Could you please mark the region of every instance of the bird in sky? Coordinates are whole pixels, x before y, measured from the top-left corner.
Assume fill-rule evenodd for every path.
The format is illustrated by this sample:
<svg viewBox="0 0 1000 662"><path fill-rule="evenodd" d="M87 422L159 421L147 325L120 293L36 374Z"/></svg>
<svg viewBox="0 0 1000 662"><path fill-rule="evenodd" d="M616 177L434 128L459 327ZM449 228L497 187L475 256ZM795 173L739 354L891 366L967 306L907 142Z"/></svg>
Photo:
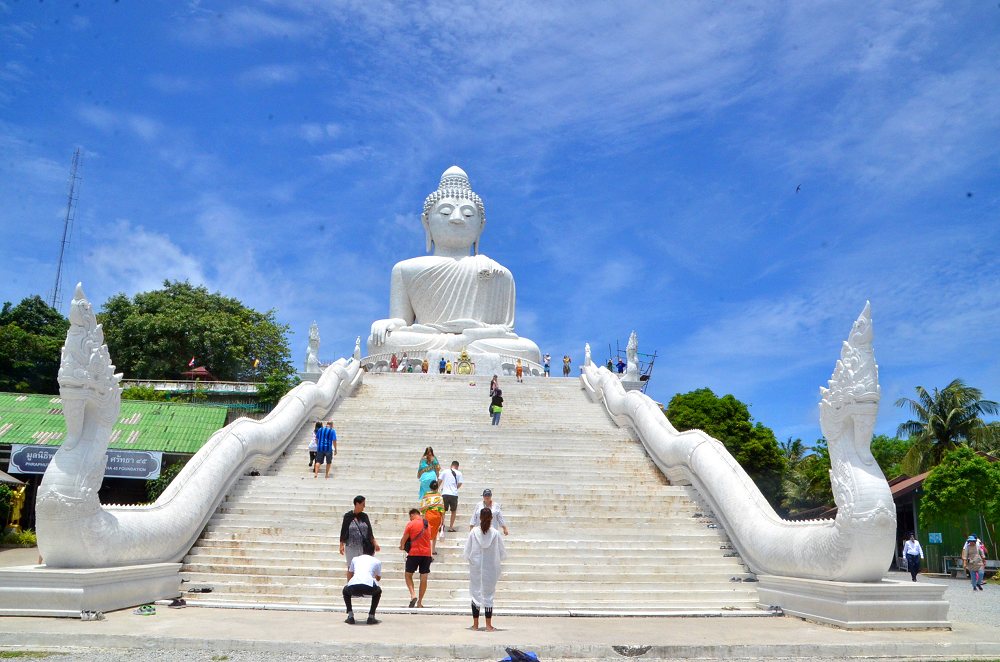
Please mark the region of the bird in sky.
<svg viewBox="0 0 1000 662"><path fill-rule="evenodd" d="M801 185L797 185L795 193L799 193L801 189Z"/></svg>

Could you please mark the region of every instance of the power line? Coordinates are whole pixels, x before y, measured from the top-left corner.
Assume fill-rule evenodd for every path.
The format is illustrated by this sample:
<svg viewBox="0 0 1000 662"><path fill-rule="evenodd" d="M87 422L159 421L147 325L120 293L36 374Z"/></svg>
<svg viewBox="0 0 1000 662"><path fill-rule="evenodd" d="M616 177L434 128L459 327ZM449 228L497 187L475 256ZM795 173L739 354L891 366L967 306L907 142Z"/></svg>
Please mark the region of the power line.
<svg viewBox="0 0 1000 662"><path fill-rule="evenodd" d="M61 242L55 282L50 302L50 306L58 310L62 307L61 277L66 248L69 242L73 222L75 218L76 204L78 197L78 187L77 182L81 180L78 175L78 171L81 159L81 151L78 147L74 153L72 163L63 233Z"/></svg>

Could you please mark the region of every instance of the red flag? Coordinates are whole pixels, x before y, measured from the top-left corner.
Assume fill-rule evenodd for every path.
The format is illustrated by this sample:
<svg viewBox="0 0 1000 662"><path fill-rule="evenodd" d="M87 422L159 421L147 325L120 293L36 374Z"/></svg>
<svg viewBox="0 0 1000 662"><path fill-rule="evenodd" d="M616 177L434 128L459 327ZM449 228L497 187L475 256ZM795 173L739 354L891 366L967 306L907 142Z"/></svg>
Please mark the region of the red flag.
<svg viewBox="0 0 1000 662"><path fill-rule="evenodd" d="M194 367L195 363L195 358L193 355L188 364L188 367Z"/></svg>

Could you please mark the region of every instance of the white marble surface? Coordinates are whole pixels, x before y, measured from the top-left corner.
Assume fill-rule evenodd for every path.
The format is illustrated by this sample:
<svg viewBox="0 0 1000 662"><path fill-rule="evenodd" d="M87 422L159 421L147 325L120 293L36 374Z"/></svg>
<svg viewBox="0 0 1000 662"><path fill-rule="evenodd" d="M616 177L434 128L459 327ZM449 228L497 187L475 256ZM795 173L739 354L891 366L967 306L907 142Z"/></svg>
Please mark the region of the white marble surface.
<svg viewBox="0 0 1000 662"><path fill-rule="evenodd" d="M251 467L264 468L280 455L304 424L331 412L341 397L352 392L363 376L359 362L340 360L327 368L317 384L303 383L291 390L264 420L239 419L213 435L152 505L105 507L98 500L111 427L120 409L120 389L101 330L79 284L70 310L70 324L59 373L60 394L63 400L68 436L45 471L36 501L36 526L39 550L48 568L97 568L179 561L190 548L230 486Z"/></svg>
<svg viewBox="0 0 1000 662"><path fill-rule="evenodd" d="M305 374L320 374L319 351L321 340L317 323L314 321L311 325L309 331L309 337L304 368Z"/></svg>
<svg viewBox="0 0 1000 662"><path fill-rule="evenodd" d="M820 420L830 448L835 501L839 507L836 519L804 522L783 520L777 515L748 475L719 441L698 430L677 432L652 400L638 391L625 392L619 379L605 368L583 366L580 383L593 399L602 401L617 424L634 428L659 468L673 481L695 484L731 537L740 555L753 572L779 576L857 582L879 582L888 568L893 552L896 522L890 489L870 450L871 434L878 408L879 395L869 307L865 307L843 348L828 389L824 389Z"/></svg>
<svg viewBox="0 0 1000 662"><path fill-rule="evenodd" d="M516 291L513 275L502 265L477 251L485 223L485 210L481 200L472 190L466 172L453 165L442 176L438 189L430 194L425 202L422 221L427 237L427 248L434 254L401 261L393 267L390 279L389 317L373 322L368 340L368 354L415 352L460 352L465 349L471 354L504 354L539 363L540 352L533 342L514 333Z"/></svg>

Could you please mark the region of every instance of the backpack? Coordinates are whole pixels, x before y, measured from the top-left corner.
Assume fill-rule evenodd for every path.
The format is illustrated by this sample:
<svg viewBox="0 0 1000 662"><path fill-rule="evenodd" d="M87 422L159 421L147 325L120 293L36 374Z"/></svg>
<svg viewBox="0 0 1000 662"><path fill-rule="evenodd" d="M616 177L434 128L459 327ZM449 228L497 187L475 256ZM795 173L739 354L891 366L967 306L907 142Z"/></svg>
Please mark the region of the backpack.
<svg viewBox="0 0 1000 662"><path fill-rule="evenodd" d="M539 659L535 653L530 651L526 652L520 650L512 647L508 647L504 649L508 654L507 658L503 658L500 662L539 662Z"/></svg>

